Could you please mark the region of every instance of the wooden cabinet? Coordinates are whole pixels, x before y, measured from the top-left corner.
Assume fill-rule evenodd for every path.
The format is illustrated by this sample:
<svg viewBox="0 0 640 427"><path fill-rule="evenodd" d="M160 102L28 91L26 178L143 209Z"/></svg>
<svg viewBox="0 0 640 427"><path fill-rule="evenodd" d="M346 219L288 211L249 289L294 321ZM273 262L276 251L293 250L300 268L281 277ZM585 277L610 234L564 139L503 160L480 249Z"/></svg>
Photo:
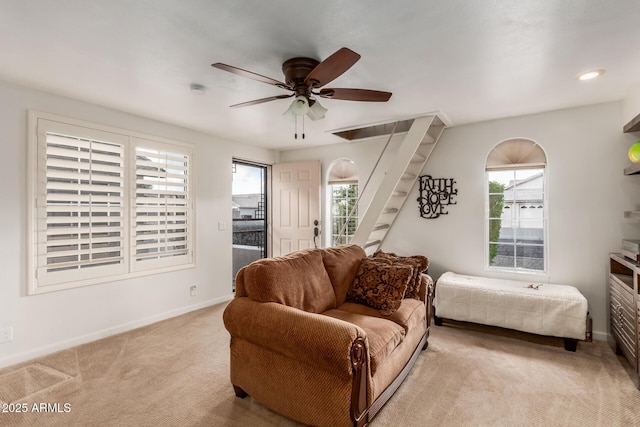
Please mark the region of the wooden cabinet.
<svg viewBox="0 0 640 427"><path fill-rule="evenodd" d="M636 372L640 374L640 363L638 350L640 346L640 298L638 286L640 279L640 265L626 258L621 254L610 254L609 292L610 296L610 330L616 344L616 353L624 355Z"/></svg>
<svg viewBox="0 0 640 427"><path fill-rule="evenodd" d="M610 331L616 342L616 354L623 354L634 368L638 378L638 388L640 388L640 263L634 262L620 254L610 254L610 270L609 281L610 303ZM640 132L640 113L622 128L624 132ZM640 175L640 163L635 163L624 169L624 175ZM624 217L629 219L640 220L640 210L625 211ZM636 260L640 260L640 256L635 255ZM630 256L639 251L636 249Z"/></svg>
<svg viewBox="0 0 640 427"><path fill-rule="evenodd" d="M624 169L624 175L640 175L640 163L636 163L631 165ZM639 210L632 211L624 211L624 217L627 219L640 220L640 212Z"/></svg>

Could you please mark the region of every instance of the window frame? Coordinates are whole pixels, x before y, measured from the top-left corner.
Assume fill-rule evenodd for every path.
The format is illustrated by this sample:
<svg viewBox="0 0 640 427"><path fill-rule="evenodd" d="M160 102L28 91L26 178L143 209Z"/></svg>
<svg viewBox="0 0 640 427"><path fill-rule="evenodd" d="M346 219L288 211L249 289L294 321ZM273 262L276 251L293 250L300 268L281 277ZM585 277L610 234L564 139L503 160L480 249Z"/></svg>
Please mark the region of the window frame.
<svg viewBox="0 0 640 427"><path fill-rule="evenodd" d="M504 168L500 171L507 172L513 172L515 178L515 171L531 169L541 169L543 174L542 178L543 186L543 216L542 220L543 228L543 244L541 245L543 249L543 270L538 270L515 266L511 267L493 266L489 264L490 250L490 221L497 218L490 218L490 196L494 194L489 192L489 174L496 171L485 171L485 215L484 226L485 230L484 247L484 263L486 271L511 273L542 276L547 276L548 272L548 180L548 168L544 166L538 168L513 166L515 167ZM515 240L513 244L515 250L517 246Z"/></svg>
<svg viewBox="0 0 640 427"><path fill-rule="evenodd" d="M28 191L27 206L28 218L27 295L33 295L103 283L195 267L196 230L195 225L195 146L191 144L90 122L33 110L28 110L28 136L29 140L27 157ZM66 130L69 136L80 139L93 139L95 135L100 136L113 143L122 145L124 172L122 176L123 212L122 223L123 227L122 264L114 268L107 268L103 275L93 270L96 266L84 271L79 269L63 274L48 273L45 265L38 257L46 256L46 248L42 245L48 241L41 238L48 228L42 219L46 217L46 187L48 179L46 163L47 151L46 133L55 133L56 129ZM186 201L186 235L187 253L180 260L169 258L165 262L143 265L135 260L136 178L136 147L143 146L163 147L189 158L185 175Z"/></svg>
<svg viewBox="0 0 640 427"><path fill-rule="evenodd" d="M535 140L525 137L516 137L502 140L490 149L485 160L484 175L484 238L483 243L484 260L483 264L486 271L490 271L494 273L502 273L543 277L547 278L549 269L549 196L550 192L549 185L549 160L544 148ZM514 267L490 266L490 197L489 178L490 172L511 171L515 181L517 171L537 169L542 171L543 210L542 229L543 270L539 270L520 267L516 267L517 263L514 257ZM515 233L513 243L515 251L516 244Z"/></svg>
<svg viewBox="0 0 640 427"><path fill-rule="evenodd" d="M348 234L348 221L346 226L344 236L346 239L344 245L350 242L357 228L359 217L358 208L359 186L357 182L352 182L336 183L338 182L329 184L330 202L329 210L330 218L331 236L330 240L331 246L335 246L337 244L343 244L335 241L336 236L333 231L337 216L334 216L333 207L334 209L334 187L339 186L355 186L355 197L350 197L353 199L355 208L354 215L349 219L349 211L343 219L350 221L355 221L355 228L352 230L353 234ZM349 200L348 193L350 189L346 188L347 195L348 196L341 200ZM339 224L339 230L342 229L344 222Z"/></svg>

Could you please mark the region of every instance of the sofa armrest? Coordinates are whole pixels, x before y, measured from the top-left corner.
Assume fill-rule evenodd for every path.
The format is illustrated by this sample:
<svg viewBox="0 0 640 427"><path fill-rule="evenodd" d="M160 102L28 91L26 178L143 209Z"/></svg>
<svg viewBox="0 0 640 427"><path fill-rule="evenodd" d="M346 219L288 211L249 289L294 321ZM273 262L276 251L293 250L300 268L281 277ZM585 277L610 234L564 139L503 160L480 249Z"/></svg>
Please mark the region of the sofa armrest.
<svg viewBox="0 0 640 427"><path fill-rule="evenodd" d="M421 283L419 291L419 295L421 300L426 303L433 299L434 287L434 283L431 277L424 273L421 276Z"/></svg>
<svg viewBox="0 0 640 427"><path fill-rule="evenodd" d="M366 334L360 327L344 321L320 314L310 313L277 303L259 303L247 297L236 297L227 306L223 315L224 323L232 338L237 337L292 358L300 360L340 376L350 376L352 372L351 349L354 342L359 338L363 338L367 346Z"/></svg>
<svg viewBox="0 0 640 427"><path fill-rule="evenodd" d="M421 300L425 303L426 307L426 320L427 334L429 329L434 310L433 305L433 301L435 289L434 281L432 280L431 276L423 273L421 276L421 285L419 294Z"/></svg>

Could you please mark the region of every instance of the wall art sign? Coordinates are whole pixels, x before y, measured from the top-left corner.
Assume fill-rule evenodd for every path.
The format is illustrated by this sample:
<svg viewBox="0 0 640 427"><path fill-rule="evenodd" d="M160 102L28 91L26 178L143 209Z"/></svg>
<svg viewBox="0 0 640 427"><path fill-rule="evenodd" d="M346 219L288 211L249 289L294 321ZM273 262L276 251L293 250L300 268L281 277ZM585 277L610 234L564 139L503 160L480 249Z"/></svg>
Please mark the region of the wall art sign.
<svg viewBox="0 0 640 427"><path fill-rule="evenodd" d="M454 186L457 182L452 178L448 179L444 178L433 178L429 175L424 175L419 177L419 186L420 196L417 200L419 204L420 216L424 218L431 219L437 218L441 215L449 214L445 210L445 206L458 203L453 198L457 195L458 191Z"/></svg>

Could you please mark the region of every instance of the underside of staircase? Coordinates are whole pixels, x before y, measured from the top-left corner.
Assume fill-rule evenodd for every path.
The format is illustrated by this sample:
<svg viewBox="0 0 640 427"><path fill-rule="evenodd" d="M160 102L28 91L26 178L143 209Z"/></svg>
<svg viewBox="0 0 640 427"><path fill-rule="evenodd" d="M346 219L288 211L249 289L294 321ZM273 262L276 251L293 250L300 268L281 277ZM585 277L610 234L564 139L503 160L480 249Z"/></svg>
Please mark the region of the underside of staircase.
<svg viewBox="0 0 640 427"><path fill-rule="evenodd" d="M390 139L393 134L406 133L390 165L364 214L360 216L359 224L350 242L363 246L369 256L379 249L411 191L446 126L436 114L432 114L406 120L361 128L349 130L347 136L342 136L351 140L388 135Z"/></svg>

